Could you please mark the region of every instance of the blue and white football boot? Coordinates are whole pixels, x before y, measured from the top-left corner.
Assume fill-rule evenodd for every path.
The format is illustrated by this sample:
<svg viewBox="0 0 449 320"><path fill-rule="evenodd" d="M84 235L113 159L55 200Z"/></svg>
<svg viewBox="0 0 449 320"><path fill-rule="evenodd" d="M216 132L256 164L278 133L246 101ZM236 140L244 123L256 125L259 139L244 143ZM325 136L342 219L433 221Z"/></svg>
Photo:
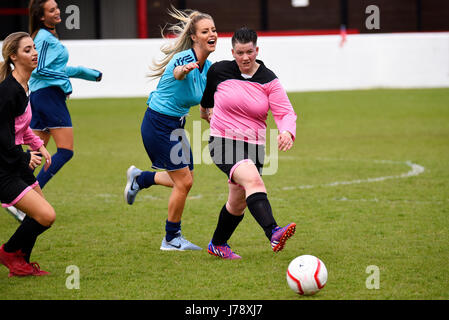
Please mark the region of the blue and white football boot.
<svg viewBox="0 0 449 320"><path fill-rule="evenodd" d="M128 168L127 173L127 183L124 192L125 201L131 206L134 202L137 194L140 190L138 183L137 184L136 179L142 172L142 170L138 169L133 165Z"/></svg>
<svg viewBox="0 0 449 320"><path fill-rule="evenodd" d="M166 251L170 251L174 250L178 251L195 250L202 250L202 248L192 243L186 239L182 236L181 232L178 232L178 235L170 241L167 241L165 235L164 237L161 244L160 250Z"/></svg>

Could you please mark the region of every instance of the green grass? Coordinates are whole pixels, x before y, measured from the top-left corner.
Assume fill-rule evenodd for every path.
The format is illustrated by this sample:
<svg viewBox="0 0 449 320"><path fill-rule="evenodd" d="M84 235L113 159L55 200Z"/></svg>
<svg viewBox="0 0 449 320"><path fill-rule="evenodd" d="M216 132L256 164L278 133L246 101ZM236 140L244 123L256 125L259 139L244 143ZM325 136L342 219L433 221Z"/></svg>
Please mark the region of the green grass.
<svg viewBox="0 0 449 320"><path fill-rule="evenodd" d="M140 192L133 206L125 205L123 198L126 169L132 164L144 169L150 166L140 135L140 125L145 109L146 98L69 100L75 134L75 156L44 189L44 193L57 212L57 219L53 227L39 238L31 257L52 274L47 277L7 278L7 268L0 267L0 299L175 299L250 300L405 299L449 299L449 278L446 273L449 252L449 89L428 89L423 90L381 90L299 93L289 94L298 116L297 138L293 149L279 155L279 167L276 175L264 176L275 217L280 225L293 221L298 224L296 235L288 242L284 251L274 255L262 231L248 212L230 241L232 248L244 258L240 261L222 261L203 252L163 252L158 249L164 233L169 188L155 187ZM195 181L183 215L182 232L191 241L206 248L215 228L219 210L226 200L227 188L225 175L214 166L202 163L195 166ZM288 288L285 278L286 267L292 259L303 254L312 254L324 261L329 273L328 283L322 291L311 297L299 297ZM0 242L5 242L19 225L4 211L0 216ZM380 271L380 290L366 289L366 267L377 265ZM66 267L76 265L80 271L80 290L66 288ZM411 170L406 161L421 165L426 169L420 175L404 178L397 177ZM192 135L192 120L199 120L198 108L193 108L186 127ZM358 183L330 186L331 182L362 180ZM380 182L367 182L366 178L393 177ZM52 141L48 148L54 153L55 147ZM275 127L270 114L269 128Z"/></svg>

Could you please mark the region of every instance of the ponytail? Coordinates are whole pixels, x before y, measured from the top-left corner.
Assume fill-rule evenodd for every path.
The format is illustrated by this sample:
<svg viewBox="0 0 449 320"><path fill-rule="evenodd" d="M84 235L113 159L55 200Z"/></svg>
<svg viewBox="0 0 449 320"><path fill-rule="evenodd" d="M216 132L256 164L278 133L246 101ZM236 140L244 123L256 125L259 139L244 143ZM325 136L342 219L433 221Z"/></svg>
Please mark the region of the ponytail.
<svg viewBox="0 0 449 320"><path fill-rule="evenodd" d="M4 62L0 62L0 82L4 81L7 76L12 72L12 67L11 69L10 62L8 61L2 61Z"/></svg>

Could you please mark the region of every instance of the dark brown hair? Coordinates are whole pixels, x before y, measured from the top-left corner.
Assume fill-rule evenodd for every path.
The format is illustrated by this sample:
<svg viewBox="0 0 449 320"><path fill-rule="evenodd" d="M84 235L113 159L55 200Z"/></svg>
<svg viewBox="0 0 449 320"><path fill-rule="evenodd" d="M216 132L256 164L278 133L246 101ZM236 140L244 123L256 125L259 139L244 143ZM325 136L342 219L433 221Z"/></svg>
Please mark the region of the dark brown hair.
<svg viewBox="0 0 449 320"><path fill-rule="evenodd" d="M235 44L235 43L239 43L244 44L251 42L256 46L257 44L257 33L253 30L246 27L239 28L241 29L236 30L231 40L233 48Z"/></svg>
<svg viewBox="0 0 449 320"><path fill-rule="evenodd" d="M28 7L29 9L29 33L33 39L38 31L40 29L44 27L43 21L41 20L44 15L44 4L49 0L31 0Z"/></svg>

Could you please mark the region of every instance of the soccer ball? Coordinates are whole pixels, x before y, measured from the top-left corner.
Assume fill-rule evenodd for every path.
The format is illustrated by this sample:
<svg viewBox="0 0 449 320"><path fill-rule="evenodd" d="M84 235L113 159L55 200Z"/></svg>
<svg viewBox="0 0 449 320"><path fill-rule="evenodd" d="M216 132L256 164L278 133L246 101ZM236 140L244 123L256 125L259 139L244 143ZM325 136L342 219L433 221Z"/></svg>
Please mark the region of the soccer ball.
<svg viewBox="0 0 449 320"><path fill-rule="evenodd" d="M287 274L286 276L288 285L292 290L301 295L313 295L322 289L325 285L327 281L328 275L326 267L320 259L311 255L301 255L291 261L287 269Z"/></svg>

